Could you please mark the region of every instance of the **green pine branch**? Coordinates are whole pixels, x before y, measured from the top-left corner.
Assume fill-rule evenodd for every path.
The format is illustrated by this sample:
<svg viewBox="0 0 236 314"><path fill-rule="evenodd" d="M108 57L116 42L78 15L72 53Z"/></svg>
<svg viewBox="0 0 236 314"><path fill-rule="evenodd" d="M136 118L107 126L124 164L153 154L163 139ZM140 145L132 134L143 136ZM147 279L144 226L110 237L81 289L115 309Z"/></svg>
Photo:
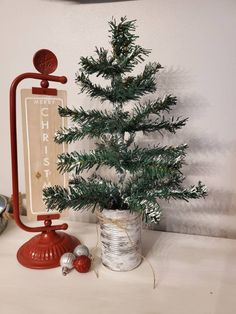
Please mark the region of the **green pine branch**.
<svg viewBox="0 0 236 314"><path fill-rule="evenodd" d="M177 130L182 128L186 123L188 119L189 118L183 118L183 119L179 117L175 118L173 117L169 119L168 119L164 116L161 117L156 119L157 120L152 121L149 119L143 122L138 123L137 118L135 115L134 117L130 119L125 128L126 133L127 132L136 132L141 131L145 134L157 131L161 132L161 130L165 130L175 134Z"/></svg>
<svg viewBox="0 0 236 314"><path fill-rule="evenodd" d="M127 197L125 200L127 204L127 205L131 212L139 212L143 214L143 220L147 223L157 223L160 221L161 215L161 209L159 203L152 196L151 198L146 196L141 195L139 196L140 197L136 196Z"/></svg>
<svg viewBox="0 0 236 314"><path fill-rule="evenodd" d="M64 143L71 143L84 138L87 136L91 138L97 137L98 138L106 134L123 134L126 132L130 133L130 141L128 141L129 145L133 142L135 132L141 131L145 134L157 131L161 132L163 130L173 133L182 128L187 122L188 118L181 119L180 117L167 119L165 116L160 117L160 116L153 121L150 119L146 119L149 110L143 110L138 113L136 112L132 117L128 112L116 111L110 114L106 111L91 110L86 112L80 107L79 110L66 108L59 108L61 116L71 116L72 120L80 124L80 128L75 126L67 128L62 128L56 132L55 138L55 142L59 144ZM151 107L149 111L153 111Z"/></svg>
<svg viewBox="0 0 236 314"><path fill-rule="evenodd" d="M119 64L115 63L115 59L112 57L108 55L108 50L107 50L103 48L97 48L97 46L95 51L98 57L96 60L93 56L89 57L81 57L79 65L80 63L81 67L81 70L88 75L97 74L97 76L101 76L107 79L113 78L114 76L122 74L124 70Z"/></svg>
<svg viewBox="0 0 236 314"><path fill-rule="evenodd" d="M148 63L145 67L142 73L134 77L130 76L126 78L118 77L112 82L112 86L101 87L101 85L92 83L88 75L83 71L77 74L76 81L80 84L81 88L81 92L85 92L92 98L99 98L102 102L107 100L113 103L124 103L131 100L138 100L142 96L148 93L152 93L156 91L155 75L161 67L161 65L157 63Z"/></svg>
<svg viewBox="0 0 236 314"><path fill-rule="evenodd" d="M180 199L188 202L189 199L197 199L208 196L207 195L207 190L206 186L201 183L199 180L198 185L193 185L189 188L185 188L179 187L179 189L174 189L173 187L163 186L159 189L154 191L154 190L149 192L152 193L152 194L161 199L169 200L170 199Z"/></svg>
<svg viewBox="0 0 236 314"><path fill-rule="evenodd" d="M54 141L58 144L67 143L71 143L75 141L83 139L83 138L87 135L83 133L80 128L76 127L71 127L69 128L62 128L56 132L54 139Z"/></svg>
<svg viewBox="0 0 236 314"><path fill-rule="evenodd" d="M101 85L92 83L89 77L89 75L82 71L78 73L76 78L76 82L80 84L81 89L81 93L85 92L87 94L92 98L100 98L100 99L102 102L108 100L110 100L111 90L111 88L109 87L102 88Z"/></svg>
<svg viewBox="0 0 236 314"><path fill-rule="evenodd" d="M99 167L104 166L115 167L118 172L124 172L120 164L119 158L119 154L115 151L107 149L99 150L95 150L88 153L79 153L75 151L70 153L65 153L58 156L58 169L61 173L74 171L78 174L85 170L88 170L95 166L96 166L96 171Z"/></svg>
<svg viewBox="0 0 236 314"><path fill-rule="evenodd" d="M72 110L68 108L62 108L59 113L63 116L71 116L73 121L76 121L81 127L74 126L69 128L62 128L56 132L55 137L55 142L59 144L64 143L71 143L75 141L80 140L86 137L92 138L96 137L98 138L106 134L123 134L125 129L125 122L129 116L129 112L116 111L112 113L108 113L107 111L103 111L93 110L85 112L81 109L77 110L76 109Z"/></svg>
<svg viewBox="0 0 236 314"><path fill-rule="evenodd" d="M206 186L199 182L197 186L192 186L189 188L183 188L179 185L174 189L173 183L169 186L166 184L161 184L159 189L154 185L152 185L152 188L148 189L148 186L145 187L144 182L140 183L141 182L133 181L134 186L133 190L127 190L126 186L126 194L129 195L125 198L128 208L137 209L134 211L141 211L144 215L144 220L148 223L155 223L159 222L161 215L162 211L158 202L156 198L160 198L168 200L172 198L175 199L179 199L187 201L190 199L196 199L208 196ZM182 177L181 181L184 179ZM147 191L145 193L142 191Z"/></svg>
<svg viewBox="0 0 236 314"><path fill-rule="evenodd" d="M143 104L140 103L135 105L133 111L133 115L132 119L133 123L138 123L142 122L147 118L148 118L150 114L159 115L159 117L161 112L165 112L169 113L171 111L172 107L176 105L177 101L176 97L171 95L167 95L163 100L158 99L155 101L149 101Z"/></svg>
<svg viewBox="0 0 236 314"><path fill-rule="evenodd" d="M110 35L111 40L110 42L112 46L113 50L113 53L116 58L120 58L129 54L130 50L132 50L138 37L134 32L135 32L136 28L136 20L132 20L128 21L126 17L122 17L118 23L116 19L112 19L109 23L111 36Z"/></svg>
<svg viewBox="0 0 236 314"><path fill-rule="evenodd" d="M119 66L122 71L121 74L123 74L127 72L130 73L138 63L140 63L144 61L145 56L148 56L152 50L146 49L138 45L135 45L132 50L129 51L129 54L126 54L116 60Z"/></svg>
<svg viewBox="0 0 236 314"><path fill-rule="evenodd" d="M178 168L174 166L168 167L163 166L158 168L153 168L153 173L146 168L141 171L136 173L129 178L126 182L124 187L126 194L131 195L143 195L143 193L147 193L147 191L158 190L164 187L169 188L170 187L179 190L185 178Z"/></svg>
<svg viewBox="0 0 236 314"><path fill-rule="evenodd" d="M108 56L108 50L101 48L96 47L95 51L98 57L97 58L91 57L93 56L87 57L81 57L80 62L81 67L81 71L87 74L87 75L91 75L96 74L97 77L100 76L106 79L113 79L114 77L122 75L126 73L130 73L136 65L144 60L144 56L147 56L150 52L150 50L145 49L140 46L136 45L132 49L128 54L118 59L113 56Z"/></svg>
<svg viewBox="0 0 236 314"><path fill-rule="evenodd" d="M122 173L127 171L134 173L141 170L151 174L153 178L155 172L171 171L171 169L178 169L182 166L185 155L186 145L182 145L177 147L157 147L149 149L147 148L140 148L136 146L133 150L129 150L125 145L116 143L116 146L108 146L100 145L98 148L87 153L80 153L76 151L69 153L64 153L58 156L58 170L62 173L74 171L78 174L85 170L88 170L96 166L96 170L102 166L107 166L115 168L118 173Z"/></svg>
<svg viewBox="0 0 236 314"><path fill-rule="evenodd" d="M144 183L145 185L145 189L149 196L167 200L174 199L180 199L188 202L189 199L196 199L208 196L207 195L207 190L206 186L199 181L197 185L193 185L188 188L184 188L181 184L185 177L180 178L175 181L168 183L166 180L166 183L155 184L155 181L153 181L153 188L148 188L151 187L150 182L145 182L141 180L135 184L135 185L129 193L133 194L137 194L142 193L142 189L144 189ZM130 182L126 189L131 188Z"/></svg>
<svg viewBox="0 0 236 314"><path fill-rule="evenodd" d="M87 129L91 129L87 126L92 125L92 133L94 129L102 129L105 133L109 133L122 132L122 126L129 117L130 116L128 111L124 111L118 110L111 112L106 111L108 110L98 110L94 109L85 111L82 107L76 108L71 109L67 107L59 107L59 112L60 116L65 117L70 117L71 121L76 123L80 125L81 129L88 135Z"/></svg>
<svg viewBox="0 0 236 314"><path fill-rule="evenodd" d="M86 180L80 177L70 181L70 184L68 188L64 188L60 186L55 186L44 189L43 194L44 201L48 209L55 210L61 212L67 208L71 208L75 210L86 209L90 209L92 206L94 210L97 204L101 208L107 208L108 205L111 208L115 206L120 206L121 202L120 192L116 185L110 181L109 181L97 176L94 176ZM112 195L117 201L117 205L111 197Z"/></svg>

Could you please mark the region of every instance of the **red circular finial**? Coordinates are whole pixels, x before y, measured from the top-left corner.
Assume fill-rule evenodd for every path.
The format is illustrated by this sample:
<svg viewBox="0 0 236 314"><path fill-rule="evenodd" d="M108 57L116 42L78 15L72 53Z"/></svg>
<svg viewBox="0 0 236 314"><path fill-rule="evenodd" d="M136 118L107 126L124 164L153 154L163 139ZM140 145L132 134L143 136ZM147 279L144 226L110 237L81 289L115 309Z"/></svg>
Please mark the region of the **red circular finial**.
<svg viewBox="0 0 236 314"><path fill-rule="evenodd" d="M57 59L54 53L49 50L45 49L40 49L42 50L37 51L34 56L33 59L33 63L35 67L37 70L38 71L43 74L49 74L55 71L57 67L58 63Z"/></svg>

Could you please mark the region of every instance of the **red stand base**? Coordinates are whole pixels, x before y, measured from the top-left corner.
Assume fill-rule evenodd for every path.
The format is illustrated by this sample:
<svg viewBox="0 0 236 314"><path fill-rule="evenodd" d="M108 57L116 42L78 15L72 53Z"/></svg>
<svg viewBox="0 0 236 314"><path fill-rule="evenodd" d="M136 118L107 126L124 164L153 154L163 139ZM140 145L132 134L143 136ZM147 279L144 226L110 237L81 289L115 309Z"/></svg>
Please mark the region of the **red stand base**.
<svg viewBox="0 0 236 314"><path fill-rule="evenodd" d="M73 252L74 248L81 242L75 237L68 234L64 232L48 231L50 232L43 232L40 234L35 236L21 246L17 253L17 258L20 264L26 267L34 269L47 269L57 267L60 265L60 258L64 253L69 252Z"/></svg>

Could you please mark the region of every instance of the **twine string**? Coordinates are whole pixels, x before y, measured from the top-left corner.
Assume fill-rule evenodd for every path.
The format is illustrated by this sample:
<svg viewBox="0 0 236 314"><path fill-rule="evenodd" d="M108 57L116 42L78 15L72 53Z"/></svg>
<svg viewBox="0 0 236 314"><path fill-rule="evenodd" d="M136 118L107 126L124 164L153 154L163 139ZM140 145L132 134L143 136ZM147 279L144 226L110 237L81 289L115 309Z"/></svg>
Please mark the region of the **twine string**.
<svg viewBox="0 0 236 314"><path fill-rule="evenodd" d="M99 244L99 238L98 225L96 222L96 243L95 247L90 250L91 252L91 260L93 264L95 259L95 254ZM95 264L93 270L97 278L99 278L99 274L97 269L95 268Z"/></svg>

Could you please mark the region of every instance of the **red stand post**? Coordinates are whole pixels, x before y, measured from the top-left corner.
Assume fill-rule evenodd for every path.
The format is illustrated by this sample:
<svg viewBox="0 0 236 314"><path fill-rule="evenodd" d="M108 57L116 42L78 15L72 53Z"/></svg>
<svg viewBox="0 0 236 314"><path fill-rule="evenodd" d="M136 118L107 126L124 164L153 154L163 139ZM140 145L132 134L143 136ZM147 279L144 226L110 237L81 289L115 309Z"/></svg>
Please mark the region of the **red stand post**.
<svg viewBox="0 0 236 314"><path fill-rule="evenodd" d="M46 269L59 266L60 259L61 255L67 252L73 252L74 248L80 243L77 238L61 231L57 232L56 230L67 230L68 224L52 225L52 220L60 218L60 214L54 214L38 215L36 220L44 220L44 226L38 227L30 227L24 224L20 219L19 200L18 171L17 144L16 108L16 93L18 84L23 80L27 78L41 80L41 88L32 88L32 92L37 94L52 95L56 95L58 90L54 89L48 88L49 84L48 81L58 82L64 84L68 81L65 76L54 76L49 74L55 71L57 67L57 58L50 50L42 49L37 52L34 56L33 62L35 67L40 73L25 73L18 76L15 79L12 83L10 89L10 124L11 146L12 176L13 200L13 210L14 218L18 226L24 230L30 232L42 232L35 236L21 246L17 253L17 258L20 264L28 268L41 269Z"/></svg>

